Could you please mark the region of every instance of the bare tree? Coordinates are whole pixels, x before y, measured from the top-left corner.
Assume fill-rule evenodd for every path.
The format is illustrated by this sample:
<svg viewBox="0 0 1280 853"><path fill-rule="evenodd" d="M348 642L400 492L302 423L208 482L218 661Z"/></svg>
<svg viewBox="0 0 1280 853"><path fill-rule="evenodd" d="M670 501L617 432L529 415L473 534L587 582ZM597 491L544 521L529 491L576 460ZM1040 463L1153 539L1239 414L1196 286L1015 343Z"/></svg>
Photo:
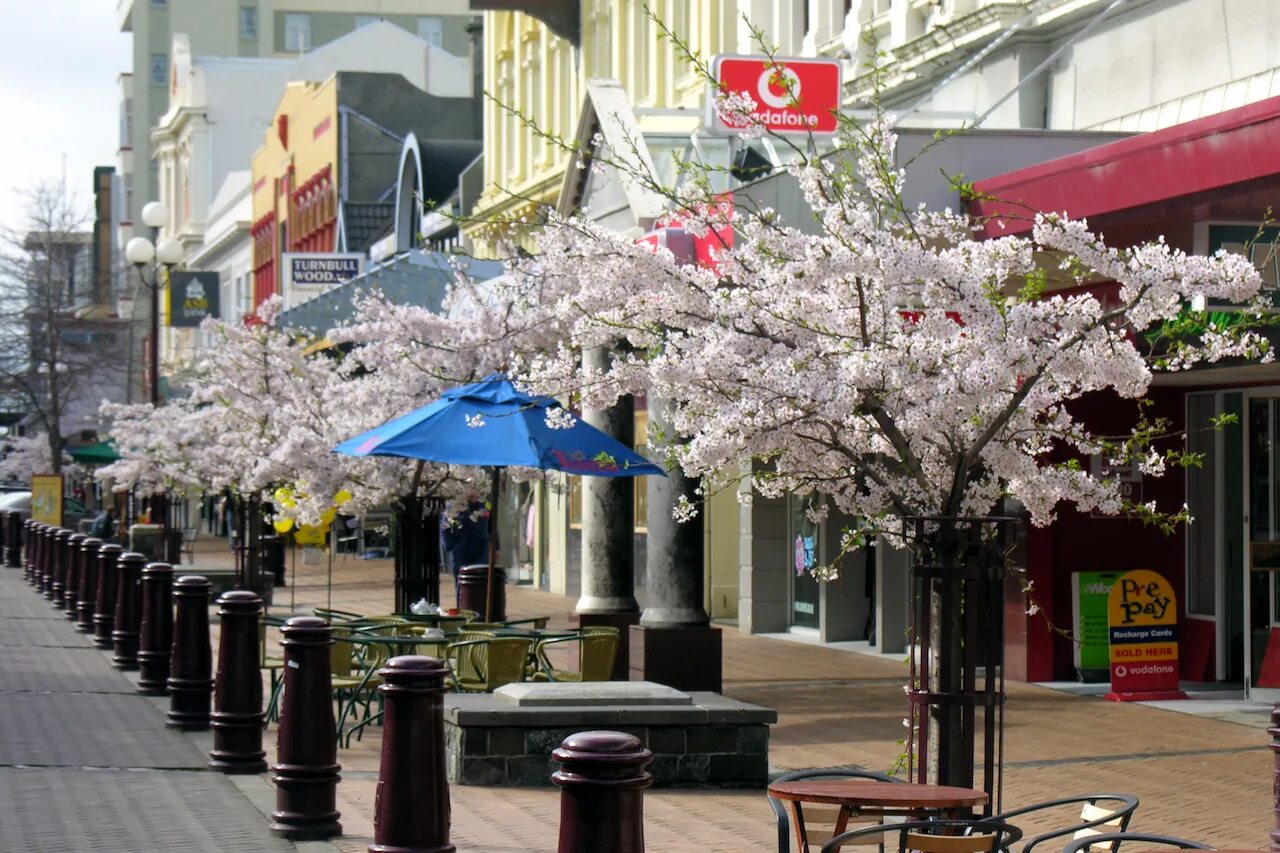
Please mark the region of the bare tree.
<svg viewBox="0 0 1280 853"><path fill-rule="evenodd" d="M25 222L0 229L0 400L9 412L23 415L26 425L47 435L54 474L60 471L66 434L96 423L96 409L104 397L117 397L128 358L125 330L93 278L95 243L82 208L61 182L46 181L25 192Z"/></svg>

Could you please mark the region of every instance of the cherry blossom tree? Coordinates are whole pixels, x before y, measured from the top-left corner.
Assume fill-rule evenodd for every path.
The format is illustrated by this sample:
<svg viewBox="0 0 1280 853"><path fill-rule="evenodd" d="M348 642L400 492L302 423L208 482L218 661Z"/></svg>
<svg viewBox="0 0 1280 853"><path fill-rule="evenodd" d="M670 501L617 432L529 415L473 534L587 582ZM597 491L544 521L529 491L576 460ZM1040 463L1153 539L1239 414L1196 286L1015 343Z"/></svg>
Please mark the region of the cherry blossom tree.
<svg viewBox="0 0 1280 853"><path fill-rule="evenodd" d="M54 473L48 436L42 433L28 436L16 436L3 440L3 458L0 458L0 481L20 482L29 483L33 475ZM80 471L79 466L74 465L72 458L64 452L61 456L61 470L64 475L77 475Z"/></svg>
<svg viewBox="0 0 1280 853"><path fill-rule="evenodd" d="M1125 248L1109 246L1085 224L1061 214L1036 214L1030 236L978 240L974 222L960 212L914 209L903 202L904 171L894 165L895 135L883 117L863 126L846 122L836 152L820 158L795 145L788 170L814 214L814 225L802 228L769 210L739 210L723 203L697 175L673 189L620 158L608 162L625 179L665 194L684 227L700 236L732 228L734 237L708 265L696 266L581 218L549 215L534 257L514 262L514 277L557 309L558 349L520 360L523 379L543 393L571 393L586 407L604 407L630 392L668 400L673 433L658 439L688 475L703 478L703 494L746 476L754 495L816 495L811 520L822 521L833 506L860 523L844 532L844 551L862 547L875 535L915 548L918 561L957 564L965 520L987 518L1014 500L1037 526L1051 523L1059 506L1109 514L1130 513L1169 526L1186 514L1125 502L1117 478L1092 474L1082 457L1137 461L1148 476L1192 458L1152 446L1169 424L1137 416L1131 435L1098 436L1073 407L1083 396L1101 392L1140 402L1157 373L1224 359L1271 359L1266 341L1246 322L1176 335L1189 304L1209 297L1243 305L1245 319L1260 319L1259 276L1248 259L1236 255L1192 256L1159 241ZM935 710L932 766L972 768L972 742L963 743L959 708ZM961 636L932 636L931 693L957 693L963 675ZM718 106L741 125L754 121L748 95L723 92ZM604 371L583 372L582 353L595 347L619 347L622 354ZM933 586L934 631L961 606ZM924 542L913 538L913 519L930 518ZM833 563L816 571L829 578L838 568Z"/></svg>

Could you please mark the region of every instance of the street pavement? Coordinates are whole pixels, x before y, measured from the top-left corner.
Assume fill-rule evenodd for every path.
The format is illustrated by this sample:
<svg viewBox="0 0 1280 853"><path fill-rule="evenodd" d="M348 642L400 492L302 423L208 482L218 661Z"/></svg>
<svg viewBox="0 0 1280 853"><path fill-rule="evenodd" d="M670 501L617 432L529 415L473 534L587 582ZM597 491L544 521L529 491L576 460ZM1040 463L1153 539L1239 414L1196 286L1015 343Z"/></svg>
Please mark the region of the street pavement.
<svg viewBox="0 0 1280 853"><path fill-rule="evenodd" d="M10 839L30 839L54 826L63 840L38 849L153 849L145 846L85 847L80 814L101 814L117 833L158 833L193 850L288 849L264 831L270 794L246 787L240 797L220 775L200 772L204 756L189 736L166 732L156 702L131 696L104 666L107 659L22 583L16 570L0 578L0 713L4 719L0 750L0 850L18 849ZM1181 836L1222 848L1265 849L1271 824L1271 758L1263 713L1203 716L1160 707L1117 703L1034 685L1010 684L1005 727L1004 806L1010 808L1061 796L1114 791L1136 794L1142 799L1132 829ZM885 770L900 756L903 733L905 665L900 661L812 644L746 635L724 626L725 694L779 710L779 723L772 729L771 764L775 771L812 767L849 766ZM760 851L776 849L776 831L763 791L663 790L645 793L646 840L650 851ZM559 810L557 789L502 789L452 786L452 841L460 851L551 853L556 850ZM374 614L393 610L391 562L342 556L308 565L298 554L291 562L289 586L277 590L271 613L282 616L327 606ZM338 796L345 834L334 845L345 851L364 851L371 840L381 732L375 727L338 758L343 767ZM509 616L550 615L553 627L567 624L573 600L524 587L508 588ZM50 696L80 685L94 712L75 712L70 730L56 724L58 704L35 698L43 683ZM194 564L178 572L231 565L224 541L201 539ZM94 786L86 774L109 773L110 800L82 796ZM202 807L171 816L163 804L191 798ZM232 828L261 840L236 847L221 840ZM150 785L147 795L130 801L128 783ZM1018 823L1031 832L1048 829L1053 820ZM57 790L69 806L54 806L42 792ZM36 673L35 660L54 662L47 677ZM183 785L209 785L212 792L189 795ZM36 774L20 785L8 782L12 774ZM275 725L265 736L271 761ZM15 621L31 622L30 630L10 628ZM35 818L10 817L30 808ZM26 719L12 735L10 720ZM453 599L447 579L442 598Z"/></svg>
<svg viewBox="0 0 1280 853"><path fill-rule="evenodd" d="M113 853L184 850L231 853L332 849L331 845L295 845L270 836L262 807L269 807L270 788L262 777L236 781L207 769L202 739L164 728L163 702L136 694L133 681L110 665L108 653L95 648L73 623L22 580L20 569L0 569L0 851L107 851Z"/></svg>

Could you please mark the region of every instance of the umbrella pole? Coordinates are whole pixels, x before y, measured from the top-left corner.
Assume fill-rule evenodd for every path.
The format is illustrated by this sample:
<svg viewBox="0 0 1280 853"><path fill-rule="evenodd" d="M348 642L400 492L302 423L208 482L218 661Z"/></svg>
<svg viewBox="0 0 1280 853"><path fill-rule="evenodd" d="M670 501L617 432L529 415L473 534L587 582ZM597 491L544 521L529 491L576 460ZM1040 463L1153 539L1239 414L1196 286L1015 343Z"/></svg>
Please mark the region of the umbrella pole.
<svg viewBox="0 0 1280 853"><path fill-rule="evenodd" d="M488 568L486 582L486 610L484 616L484 621L492 621L494 577L497 559L497 515L499 491L499 480L501 468L496 467L491 470L490 495L489 531L489 549Z"/></svg>

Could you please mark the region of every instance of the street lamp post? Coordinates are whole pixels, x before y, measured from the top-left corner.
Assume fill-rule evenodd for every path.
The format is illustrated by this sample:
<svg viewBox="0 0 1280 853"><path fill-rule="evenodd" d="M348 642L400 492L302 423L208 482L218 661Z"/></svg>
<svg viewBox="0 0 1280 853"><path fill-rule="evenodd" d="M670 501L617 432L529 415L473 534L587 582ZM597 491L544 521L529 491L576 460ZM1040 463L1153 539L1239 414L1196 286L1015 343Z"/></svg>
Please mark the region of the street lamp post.
<svg viewBox="0 0 1280 853"><path fill-rule="evenodd" d="M166 272L182 260L183 251L181 243L172 237L166 237L155 241L139 236L129 240L125 248L126 259L136 267L140 279L150 292L150 339L149 343L150 399L153 406L159 406L159 291L161 284L160 268L164 267ZM154 201L144 206L141 213L143 223L152 229L153 240L168 218L168 211L162 203ZM151 281L148 283L144 268L151 267Z"/></svg>

